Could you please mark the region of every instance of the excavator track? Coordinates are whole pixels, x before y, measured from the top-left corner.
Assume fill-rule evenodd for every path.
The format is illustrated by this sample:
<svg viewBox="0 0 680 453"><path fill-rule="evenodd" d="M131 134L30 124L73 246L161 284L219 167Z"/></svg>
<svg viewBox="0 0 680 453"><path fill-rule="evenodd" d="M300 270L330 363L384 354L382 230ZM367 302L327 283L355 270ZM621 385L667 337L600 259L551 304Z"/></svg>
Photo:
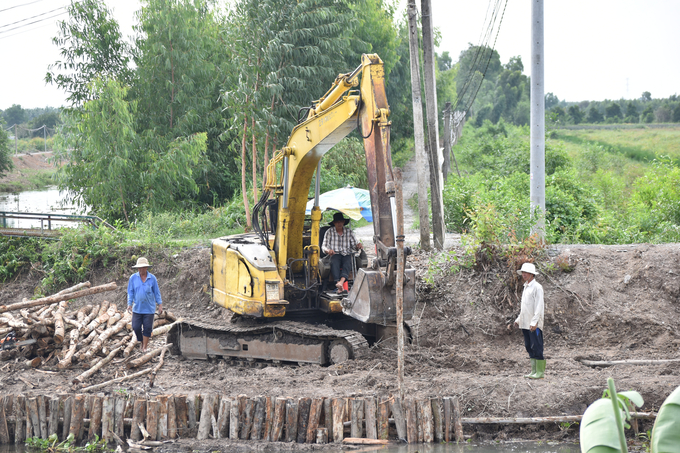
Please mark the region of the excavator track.
<svg viewBox="0 0 680 453"><path fill-rule="evenodd" d="M172 352L191 359L206 359L220 357L230 360L245 361L253 363L271 362L275 364L282 363L314 363L322 365L329 365L361 357L368 349L368 342L360 333L349 330L336 330L321 324L310 324L286 320L262 322L251 320L240 319L234 323L218 324L202 321L185 321L174 326L168 335L167 342L173 344Z"/></svg>

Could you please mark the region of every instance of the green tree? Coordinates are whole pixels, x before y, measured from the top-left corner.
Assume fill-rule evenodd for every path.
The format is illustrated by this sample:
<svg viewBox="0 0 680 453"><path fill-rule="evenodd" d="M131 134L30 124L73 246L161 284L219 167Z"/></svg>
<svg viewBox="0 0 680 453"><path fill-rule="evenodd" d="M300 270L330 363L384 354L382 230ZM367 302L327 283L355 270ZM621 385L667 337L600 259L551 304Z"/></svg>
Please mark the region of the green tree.
<svg viewBox="0 0 680 453"><path fill-rule="evenodd" d="M123 218L129 223L145 209L155 212L172 209L177 206L177 202L195 193L198 189L191 174L202 158L205 149L206 133L176 139L164 149L146 143L134 130L135 103L126 100L128 90L115 80L96 79L90 86L89 101L85 102L81 111L65 112L65 122L57 138L55 159L69 162L58 169L57 178L60 189L70 191L75 202L83 206L89 206L100 216L111 219Z"/></svg>
<svg viewBox="0 0 680 453"><path fill-rule="evenodd" d="M10 171L14 168L12 159L11 158L12 151L8 133L5 130L5 124L1 116L0 119L0 177L3 177L6 173Z"/></svg>
<svg viewBox="0 0 680 453"><path fill-rule="evenodd" d="M618 103L614 102L609 104L605 107L605 114L607 119L611 119L613 120L615 119L620 120L623 116L620 105Z"/></svg>
<svg viewBox="0 0 680 453"><path fill-rule="evenodd" d="M102 0L72 0L68 8L69 20L58 22L59 34L51 40L56 45L60 47L60 54L62 59L49 66L45 79L46 83L55 84L69 94L67 99L72 107L78 107L88 100L91 93L89 86L96 78L117 79L125 84L129 82L131 73L128 64L130 60L129 47L123 40L118 23L113 19L111 11Z"/></svg>
<svg viewBox="0 0 680 453"><path fill-rule="evenodd" d="M558 97L551 92L549 92L545 94L545 110L549 110L554 106L558 105L560 101Z"/></svg>
<svg viewBox="0 0 680 453"><path fill-rule="evenodd" d="M22 105L14 104L12 106L6 109L3 113L4 118L6 122L9 126L16 124L23 124L26 120L26 111L20 106Z"/></svg>
<svg viewBox="0 0 680 453"><path fill-rule="evenodd" d="M649 104L643 111L641 115L641 122L646 123L653 123L655 118L654 113L653 107Z"/></svg>
<svg viewBox="0 0 680 453"><path fill-rule="evenodd" d="M675 122L680 122L680 104L678 104L674 109L672 115L672 121Z"/></svg>
<svg viewBox="0 0 680 453"><path fill-rule="evenodd" d="M39 115L30 120L29 123L30 128L35 129L40 127L44 125L49 129L54 129L60 122L60 117L59 112L55 111L50 111L50 112Z"/></svg>
<svg viewBox="0 0 680 453"><path fill-rule="evenodd" d="M568 108L568 112L569 116L574 124L580 124L583 120L584 115L580 108L576 105L572 105Z"/></svg>
<svg viewBox="0 0 680 453"><path fill-rule="evenodd" d="M639 116L635 102L631 101L629 101L626 105L626 118L625 116L624 122L629 123L638 123L639 121Z"/></svg>
<svg viewBox="0 0 680 453"><path fill-rule="evenodd" d="M586 121L589 123L600 123L604 120L603 116L595 105L591 105L588 111Z"/></svg>
<svg viewBox="0 0 680 453"><path fill-rule="evenodd" d="M644 102L648 102L652 100L651 93L648 91L644 91L641 96L640 100L641 100Z"/></svg>

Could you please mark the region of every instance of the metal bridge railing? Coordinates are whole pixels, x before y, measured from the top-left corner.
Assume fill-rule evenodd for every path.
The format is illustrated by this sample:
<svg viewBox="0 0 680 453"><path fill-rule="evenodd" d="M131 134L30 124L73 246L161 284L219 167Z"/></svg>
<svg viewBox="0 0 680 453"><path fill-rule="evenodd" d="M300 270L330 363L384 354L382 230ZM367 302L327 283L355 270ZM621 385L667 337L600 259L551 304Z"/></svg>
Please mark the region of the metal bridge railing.
<svg viewBox="0 0 680 453"><path fill-rule="evenodd" d="M97 216L85 215L77 215L46 213L34 213L16 212L0 211L0 235L18 237L53 236L59 233L52 229L54 222L73 222L82 223L90 225L94 228L104 226L113 230L113 226ZM8 226L8 220L40 220L40 228L18 228Z"/></svg>

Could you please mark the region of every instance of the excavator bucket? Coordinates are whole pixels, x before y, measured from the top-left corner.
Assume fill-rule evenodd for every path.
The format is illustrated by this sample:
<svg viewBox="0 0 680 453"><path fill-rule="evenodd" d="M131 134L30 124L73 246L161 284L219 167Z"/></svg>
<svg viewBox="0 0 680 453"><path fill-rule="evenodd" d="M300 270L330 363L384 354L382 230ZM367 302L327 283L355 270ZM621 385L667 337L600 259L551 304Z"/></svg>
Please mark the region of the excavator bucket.
<svg viewBox="0 0 680 453"><path fill-rule="evenodd" d="M365 323L373 323L383 325L396 322L396 291L393 285L386 285L384 275L382 271L360 268L353 285L346 298L342 300L343 313ZM412 319L415 303L415 269L404 269L404 285L403 316L405 321Z"/></svg>

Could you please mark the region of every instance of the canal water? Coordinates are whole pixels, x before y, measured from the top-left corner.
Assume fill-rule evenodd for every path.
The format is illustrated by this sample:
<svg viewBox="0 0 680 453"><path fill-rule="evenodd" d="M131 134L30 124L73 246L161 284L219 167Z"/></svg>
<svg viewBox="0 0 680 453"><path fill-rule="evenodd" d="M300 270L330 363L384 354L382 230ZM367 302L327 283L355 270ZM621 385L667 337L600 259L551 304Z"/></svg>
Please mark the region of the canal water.
<svg viewBox="0 0 680 453"><path fill-rule="evenodd" d="M0 211L5 212L38 213L44 213L76 215L85 215L84 209L66 202L66 194L60 191L55 187L50 187L46 189L38 191L27 191L5 194L0 194ZM40 220L30 219L6 219L5 227L16 228L40 228ZM77 223L69 222L52 222L52 227L73 226L79 225Z"/></svg>
<svg viewBox="0 0 680 453"><path fill-rule="evenodd" d="M419 444L383 447L372 447L362 448L354 451L389 453L581 453L578 444L574 443L532 442L477 443L473 442L462 444ZM27 450L24 446L0 445L0 453L29 453L33 450ZM346 453L347 451L339 448L335 450L321 450L327 453ZM296 450L287 449L281 450L289 453ZM273 449L266 449L270 452L277 451ZM202 451L198 445L196 451ZM238 451L243 451L240 447Z"/></svg>

